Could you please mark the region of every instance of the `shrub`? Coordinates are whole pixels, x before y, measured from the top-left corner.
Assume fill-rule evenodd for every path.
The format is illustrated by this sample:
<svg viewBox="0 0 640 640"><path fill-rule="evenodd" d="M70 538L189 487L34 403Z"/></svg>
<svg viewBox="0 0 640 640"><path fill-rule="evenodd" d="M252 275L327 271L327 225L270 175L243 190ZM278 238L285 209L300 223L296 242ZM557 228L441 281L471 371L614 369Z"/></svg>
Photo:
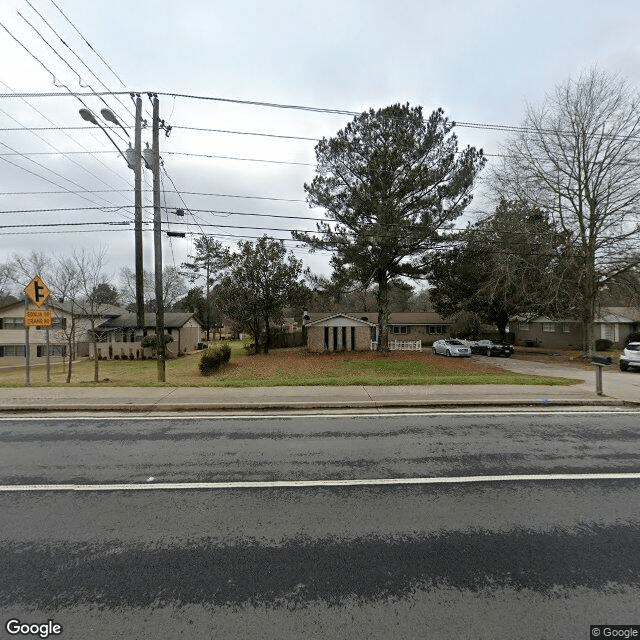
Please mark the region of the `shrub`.
<svg viewBox="0 0 640 640"><path fill-rule="evenodd" d="M595 347L596 351L607 351L611 349L613 343L611 340L605 339L597 339L595 342Z"/></svg>
<svg viewBox="0 0 640 640"><path fill-rule="evenodd" d="M129 353L129 360L135 360L135 357L133 353Z"/></svg>
<svg viewBox="0 0 640 640"><path fill-rule="evenodd" d="M120 355L119 354L115 354L113 357L114 360L118 360L120 359Z"/></svg>
<svg viewBox="0 0 640 640"><path fill-rule="evenodd" d="M210 375L216 372L223 363L229 362L231 355L231 349L227 344L220 348L209 348L202 353L200 361L199 368L201 375L206 376Z"/></svg>
<svg viewBox="0 0 640 640"><path fill-rule="evenodd" d="M256 345L254 341L250 338L245 338L242 342L243 348L247 355L253 355L257 353Z"/></svg>
<svg viewBox="0 0 640 640"><path fill-rule="evenodd" d="M221 355L222 361L227 364L230 360L231 356L231 347L227 344L226 344L219 348L219 351Z"/></svg>

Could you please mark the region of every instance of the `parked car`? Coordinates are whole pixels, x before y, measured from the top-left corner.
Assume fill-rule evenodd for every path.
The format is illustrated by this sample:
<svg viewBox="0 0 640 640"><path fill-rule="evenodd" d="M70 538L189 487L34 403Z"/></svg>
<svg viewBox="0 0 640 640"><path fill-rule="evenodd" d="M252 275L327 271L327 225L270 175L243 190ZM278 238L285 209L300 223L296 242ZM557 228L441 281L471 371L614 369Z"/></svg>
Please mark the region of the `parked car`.
<svg viewBox="0 0 640 640"><path fill-rule="evenodd" d="M471 357L471 350L466 344L459 340L455 339L443 339L434 342L432 346L433 354L440 354L452 357Z"/></svg>
<svg viewBox="0 0 640 640"><path fill-rule="evenodd" d="M513 345L495 343L490 340L479 340L470 343L471 353L489 356L499 356L510 357L514 351Z"/></svg>
<svg viewBox="0 0 640 640"><path fill-rule="evenodd" d="M640 342L630 342L625 348L619 360L619 367L621 371L627 371L631 367L640 367Z"/></svg>

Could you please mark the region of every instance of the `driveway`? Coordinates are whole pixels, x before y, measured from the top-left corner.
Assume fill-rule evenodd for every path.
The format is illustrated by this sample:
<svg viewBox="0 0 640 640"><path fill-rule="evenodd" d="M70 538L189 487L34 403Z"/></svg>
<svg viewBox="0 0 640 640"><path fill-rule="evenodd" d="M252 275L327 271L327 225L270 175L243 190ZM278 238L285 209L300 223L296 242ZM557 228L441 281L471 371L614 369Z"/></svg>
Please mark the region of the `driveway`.
<svg viewBox="0 0 640 640"><path fill-rule="evenodd" d="M589 386L595 390L595 364L586 369L582 363L556 362L541 362L525 359L515 355L510 358L489 358L485 356L472 356L472 361L481 364L499 367L511 372L546 376L567 377L584 380ZM603 376L603 395L625 401L640 403L640 371L636 370L624 372L619 371L617 364L604 367Z"/></svg>

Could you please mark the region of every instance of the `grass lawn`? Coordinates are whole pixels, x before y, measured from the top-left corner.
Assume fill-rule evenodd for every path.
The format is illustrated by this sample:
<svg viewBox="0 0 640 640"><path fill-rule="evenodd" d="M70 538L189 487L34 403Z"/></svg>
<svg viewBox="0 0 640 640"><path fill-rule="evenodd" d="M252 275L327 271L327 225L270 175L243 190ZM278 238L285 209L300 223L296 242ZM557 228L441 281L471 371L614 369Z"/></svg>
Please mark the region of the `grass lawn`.
<svg viewBox="0 0 640 640"><path fill-rule="evenodd" d="M568 379L515 374L489 365L474 364L467 359L446 358L425 352L395 352L385 355L369 352L349 353L311 354L300 348L272 350L268 355L245 356L240 343L232 343L232 361L210 377L201 376L198 369L199 353L166 362L166 384L157 382L157 361L100 361L100 383L115 386L189 386L208 387L311 386L450 384L489 384L568 385L579 381ZM66 372L62 364L52 365L52 380L47 384L44 366L33 367L31 371L32 386L65 386ZM93 362L83 361L74 364L73 386L93 386ZM0 369L0 386L24 386L24 368Z"/></svg>

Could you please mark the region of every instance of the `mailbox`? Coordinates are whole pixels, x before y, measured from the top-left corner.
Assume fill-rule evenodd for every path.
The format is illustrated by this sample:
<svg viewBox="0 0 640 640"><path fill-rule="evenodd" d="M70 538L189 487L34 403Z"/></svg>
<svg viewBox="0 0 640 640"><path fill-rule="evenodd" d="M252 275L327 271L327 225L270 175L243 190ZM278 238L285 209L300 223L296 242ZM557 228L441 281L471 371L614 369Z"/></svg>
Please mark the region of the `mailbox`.
<svg viewBox="0 0 640 640"><path fill-rule="evenodd" d="M607 365L611 365L612 363L612 358L609 356L605 357L601 356L593 356L592 359L592 363L595 365L601 365L599 366Z"/></svg>

